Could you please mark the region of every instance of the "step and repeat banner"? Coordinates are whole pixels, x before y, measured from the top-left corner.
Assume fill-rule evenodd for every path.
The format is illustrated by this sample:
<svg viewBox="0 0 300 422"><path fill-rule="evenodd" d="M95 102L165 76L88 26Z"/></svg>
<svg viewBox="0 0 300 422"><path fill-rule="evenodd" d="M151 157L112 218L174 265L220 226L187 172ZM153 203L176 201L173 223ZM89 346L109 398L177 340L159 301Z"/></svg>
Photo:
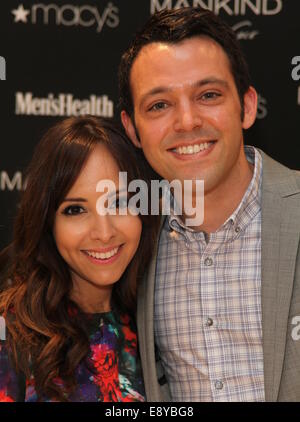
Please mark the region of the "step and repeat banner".
<svg viewBox="0 0 300 422"><path fill-rule="evenodd" d="M34 147L46 129L58 119L67 116L90 114L101 116L119 116L118 103L117 70L121 54L128 45L133 33L154 13L159 10L192 6L206 7L222 17L234 28L247 57L253 82L259 94L259 101L256 124L246 134L246 142L261 148L275 159L292 168L300 170L300 1L292 0L95 0L25 1L5 0L0 3L0 121L1 133L0 156L0 249L11 240L12 226L20 192L24 186L23 172L30 159Z"/></svg>

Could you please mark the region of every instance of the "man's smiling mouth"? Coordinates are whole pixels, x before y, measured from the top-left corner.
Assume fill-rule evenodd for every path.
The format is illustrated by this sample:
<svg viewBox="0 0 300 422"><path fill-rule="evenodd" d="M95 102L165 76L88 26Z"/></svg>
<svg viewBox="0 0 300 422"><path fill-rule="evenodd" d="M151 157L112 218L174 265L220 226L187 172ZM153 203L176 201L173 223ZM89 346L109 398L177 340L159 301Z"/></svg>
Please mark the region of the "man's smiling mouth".
<svg viewBox="0 0 300 422"><path fill-rule="evenodd" d="M210 141L202 143L188 144L180 146L170 149L168 150L179 155L191 155L196 154L200 152L205 151L211 148L216 142L217 141Z"/></svg>

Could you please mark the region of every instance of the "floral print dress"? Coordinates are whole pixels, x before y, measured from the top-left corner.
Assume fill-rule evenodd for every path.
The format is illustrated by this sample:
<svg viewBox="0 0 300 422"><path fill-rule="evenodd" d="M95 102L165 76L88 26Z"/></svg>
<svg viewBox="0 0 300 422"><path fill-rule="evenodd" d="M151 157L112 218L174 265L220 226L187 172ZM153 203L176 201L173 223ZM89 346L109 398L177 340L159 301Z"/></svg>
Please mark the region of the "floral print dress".
<svg viewBox="0 0 300 422"><path fill-rule="evenodd" d="M127 315L117 319L113 312L98 314L85 314L88 320L90 345L90 351L86 360L79 365L76 371L77 388L67 399L72 402L122 402L145 401L145 395L140 366L137 357L137 339L134 324ZM46 397L38 398L33 377L22 382L11 365L5 341L1 339L0 344L0 402L8 402L23 401L27 402L48 401L54 401ZM58 377L56 383L63 383Z"/></svg>

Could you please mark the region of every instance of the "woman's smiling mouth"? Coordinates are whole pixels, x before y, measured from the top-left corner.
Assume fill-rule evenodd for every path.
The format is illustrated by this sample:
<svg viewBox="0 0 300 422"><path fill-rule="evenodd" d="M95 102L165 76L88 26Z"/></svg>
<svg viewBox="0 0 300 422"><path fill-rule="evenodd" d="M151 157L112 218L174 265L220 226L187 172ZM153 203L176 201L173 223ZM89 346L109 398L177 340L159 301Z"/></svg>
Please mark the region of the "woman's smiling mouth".
<svg viewBox="0 0 300 422"><path fill-rule="evenodd" d="M101 250L82 250L82 252L86 255L88 259L94 263L110 263L116 260L118 256L119 256L123 245L120 245L113 248L108 248Z"/></svg>

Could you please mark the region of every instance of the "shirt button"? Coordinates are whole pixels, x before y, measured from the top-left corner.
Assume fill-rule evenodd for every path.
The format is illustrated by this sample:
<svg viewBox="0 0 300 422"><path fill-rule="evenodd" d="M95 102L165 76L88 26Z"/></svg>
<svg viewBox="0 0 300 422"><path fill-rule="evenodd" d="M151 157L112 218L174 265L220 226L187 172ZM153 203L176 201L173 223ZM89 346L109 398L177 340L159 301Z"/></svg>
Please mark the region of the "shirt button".
<svg viewBox="0 0 300 422"><path fill-rule="evenodd" d="M206 326L208 326L208 327L213 325L213 319L209 318L207 318L206 322Z"/></svg>
<svg viewBox="0 0 300 422"><path fill-rule="evenodd" d="M221 390L223 387L224 386L222 381L218 380L215 382L215 387L217 390Z"/></svg>
<svg viewBox="0 0 300 422"><path fill-rule="evenodd" d="M238 225L235 229L235 232L238 233L239 233L241 229L240 228Z"/></svg>
<svg viewBox="0 0 300 422"><path fill-rule="evenodd" d="M210 266L214 263L213 262L212 258L207 257L204 261L204 263L206 266Z"/></svg>

